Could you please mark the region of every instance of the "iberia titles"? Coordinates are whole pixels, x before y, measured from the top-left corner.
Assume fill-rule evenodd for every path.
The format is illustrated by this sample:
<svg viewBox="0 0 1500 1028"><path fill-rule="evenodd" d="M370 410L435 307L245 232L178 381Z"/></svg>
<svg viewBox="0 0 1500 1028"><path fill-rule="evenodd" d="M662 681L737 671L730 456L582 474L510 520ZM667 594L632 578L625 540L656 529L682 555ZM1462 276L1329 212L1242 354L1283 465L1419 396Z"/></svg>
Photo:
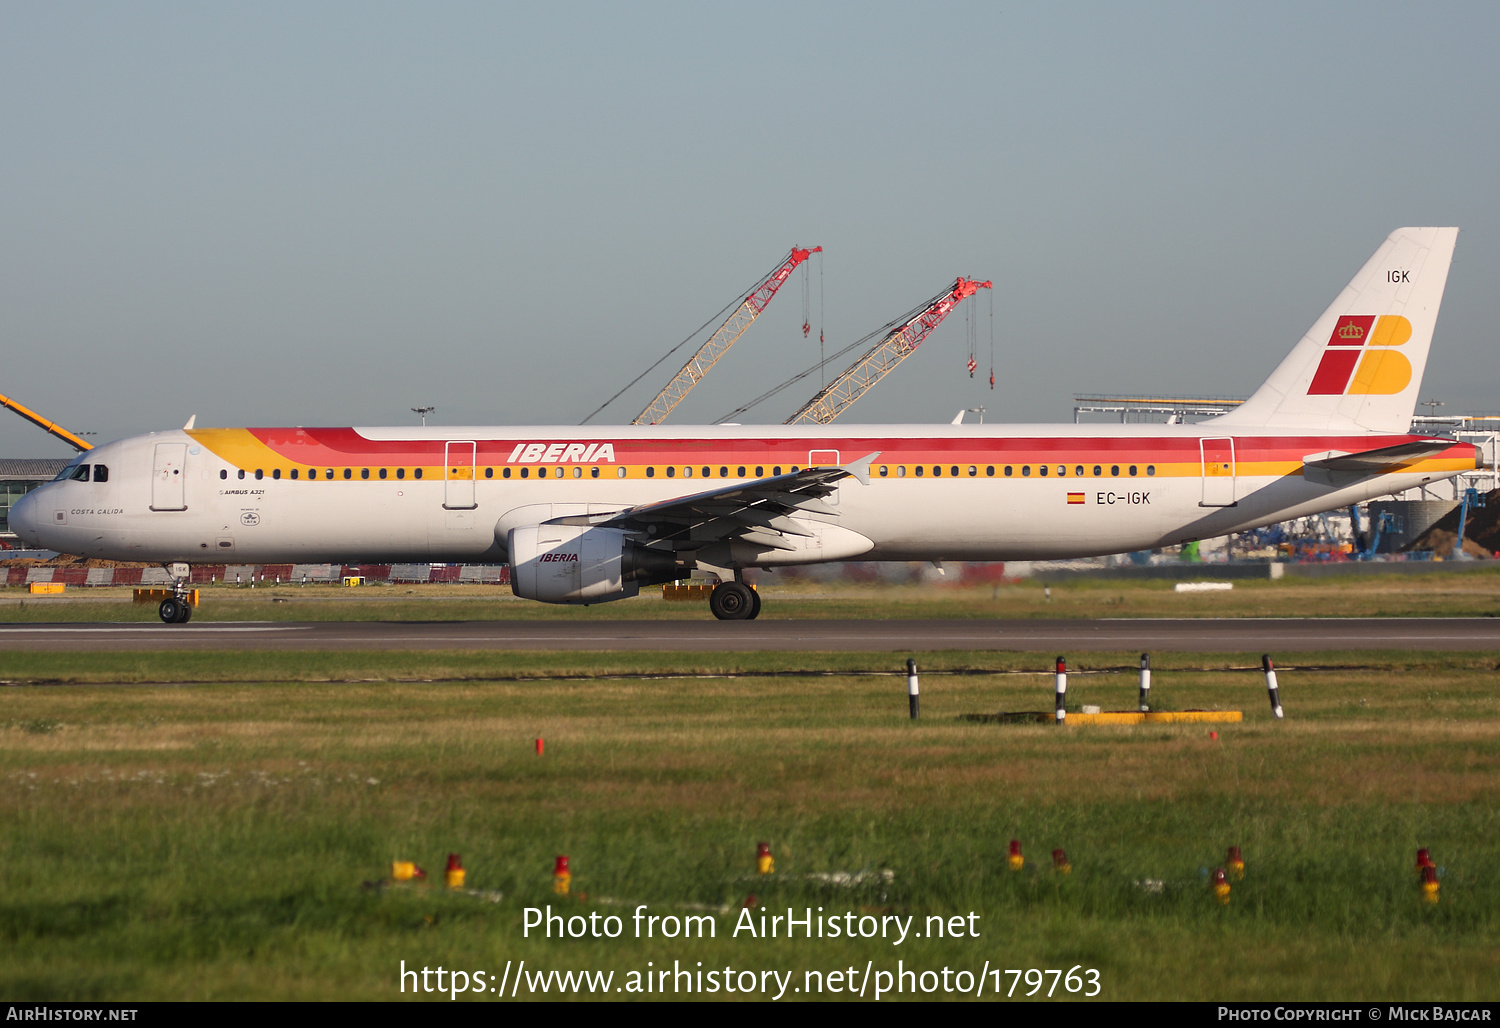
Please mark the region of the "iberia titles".
<svg viewBox="0 0 1500 1028"><path fill-rule="evenodd" d="M615 462L613 443L567 443L557 442L552 444L540 443L518 443L507 459L507 463L576 463Z"/></svg>

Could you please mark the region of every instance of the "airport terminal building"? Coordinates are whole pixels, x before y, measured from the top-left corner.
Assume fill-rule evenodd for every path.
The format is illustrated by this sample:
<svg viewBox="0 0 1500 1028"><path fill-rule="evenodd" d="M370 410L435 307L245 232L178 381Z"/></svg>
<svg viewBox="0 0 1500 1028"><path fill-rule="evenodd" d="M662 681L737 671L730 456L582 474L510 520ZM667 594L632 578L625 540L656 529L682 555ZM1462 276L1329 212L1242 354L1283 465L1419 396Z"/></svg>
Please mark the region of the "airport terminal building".
<svg viewBox="0 0 1500 1028"><path fill-rule="evenodd" d="M69 462L70 458L25 459L0 458L0 543L9 548L15 546L16 538L9 525L9 512L12 505L24 494L53 479Z"/></svg>

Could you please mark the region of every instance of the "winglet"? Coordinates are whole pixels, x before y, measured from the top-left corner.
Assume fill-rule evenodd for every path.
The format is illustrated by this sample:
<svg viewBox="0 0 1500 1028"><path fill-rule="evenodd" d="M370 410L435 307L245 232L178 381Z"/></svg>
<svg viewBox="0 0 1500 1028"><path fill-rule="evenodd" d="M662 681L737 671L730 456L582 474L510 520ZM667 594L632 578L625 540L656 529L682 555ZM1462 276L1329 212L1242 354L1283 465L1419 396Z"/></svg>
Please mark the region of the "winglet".
<svg viewBox="0 0 1500 1028"><path fill-rule="evenodd" d="M869 475L872 461L880 455L880 451L875 451L855 461L840 465L839 468L858 480L862 485L870 485Z"/></svg>
<svg viewBox="0 0 1500 1028"><path fill-rule="evenodd" d="M196 414L192 414L182 429L184 431L192 430L194 428L196 419Z"/></svg>

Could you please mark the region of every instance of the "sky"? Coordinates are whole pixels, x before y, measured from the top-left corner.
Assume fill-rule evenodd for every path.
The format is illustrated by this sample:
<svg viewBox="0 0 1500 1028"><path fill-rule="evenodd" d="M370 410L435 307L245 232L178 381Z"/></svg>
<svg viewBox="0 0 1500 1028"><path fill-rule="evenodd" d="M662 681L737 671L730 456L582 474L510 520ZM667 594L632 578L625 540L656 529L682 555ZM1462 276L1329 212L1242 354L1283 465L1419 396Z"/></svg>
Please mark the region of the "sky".
<svg viewBox="0 0 1500 1028"><path fill-rule="evenodd" d="M959 409L986 406L986 421L1070 421L1076 393L1250 394L1394 227L1455 224L1462 229L1422 391L1457 411L1498 410L1500 112L1500 6L1492 4L760 3L0 3L0 391L99 441L183 425L415 425L414 406L434 406L433 425L575 424L769 271L793 245L825 247L807 266L810 337L804 339L801 271L670 420L705 425L818 361L819 330L831 354L967 276L994 281L840 419L847 423L948 422ZM73 451L13 415L0 413L0 455L65 457ZM594 420L628 424L690 351L685 348ZM776 425L817 389L816 375L737 419ZM965 372L972 331L980 370Z"/></svg>

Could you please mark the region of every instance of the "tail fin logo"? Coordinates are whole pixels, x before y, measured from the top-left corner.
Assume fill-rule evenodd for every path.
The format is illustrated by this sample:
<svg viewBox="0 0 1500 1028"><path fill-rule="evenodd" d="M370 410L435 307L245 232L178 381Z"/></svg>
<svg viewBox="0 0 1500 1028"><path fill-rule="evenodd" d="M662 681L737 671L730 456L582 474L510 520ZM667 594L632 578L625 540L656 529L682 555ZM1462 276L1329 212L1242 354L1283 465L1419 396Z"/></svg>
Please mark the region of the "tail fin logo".
<svg viewBox="0 0 1500 1028"><path fill-rule="evenodd" d="M1338 319L1308 391L1308 395L1393 395L1408 387L1412 377L1412 365L1402 353L1388 348L1401 346L1411 338L1412 328L1407 318L1396 315L1371 316L1346 315Z"/></svg>

